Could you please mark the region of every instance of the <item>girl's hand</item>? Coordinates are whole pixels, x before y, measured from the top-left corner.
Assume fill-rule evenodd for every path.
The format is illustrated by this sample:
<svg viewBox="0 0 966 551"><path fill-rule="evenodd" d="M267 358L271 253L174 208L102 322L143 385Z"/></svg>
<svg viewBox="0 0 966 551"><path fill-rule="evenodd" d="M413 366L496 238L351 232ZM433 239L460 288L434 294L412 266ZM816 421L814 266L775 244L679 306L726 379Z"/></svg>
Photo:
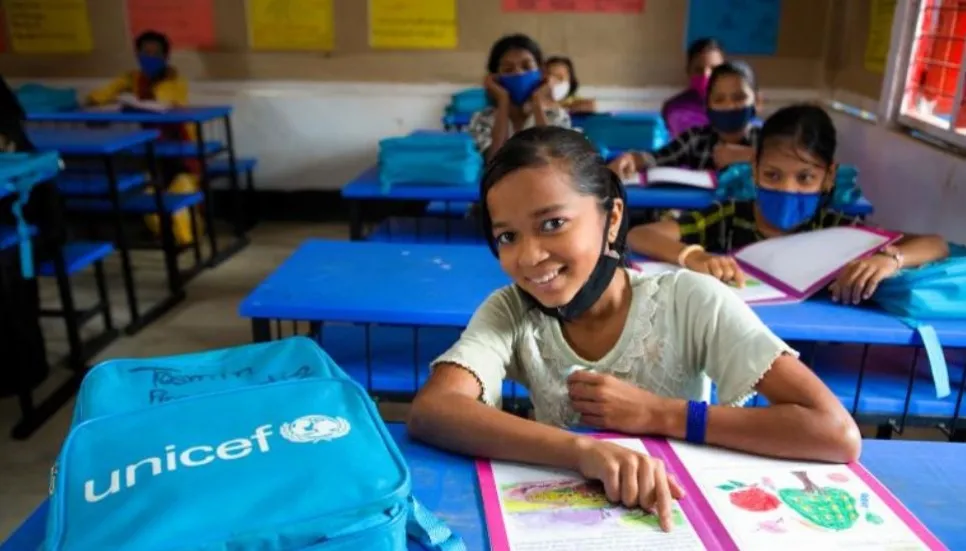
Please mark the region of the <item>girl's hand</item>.
<svg viewBox="0 0 966 551"><path fill-rule="evenodd" d="M607 498L614 503L620 503L629 508L640 507L646 511L657 514L662 529L668 533L672 527L673 501L684 497L684 491L673 475L667 475L663 461L610 442L586 437L579 440L578 465L579 472L588 479L598 480L603 484Z"/></svg>
<svg viewBox="0 0 966 551"><path fill-rule="evenodd" d="M591 426L631 434L641 434L658 433L660 413L665 410L663 399L645 390L610 375L603 375L588 371L577 371L569 376L567 381L570 399L575 410L581 414L581 422Z"/></svg>
<svg viewBox="0 0 966 551"><path fill-rule="evenodd" d="M487 74L483 83L485 90L498 105L508 105L510 100L508 91L499 83L495 74Z"/></svg>
<svg viewBox="0 0 966 551"><path fill-rule="evenodd" d="M629 153L623 153L608 164L608 167L622 179L628 179L633 177L639 170L636 160L633 154Z"/></svg>
<svg viewBox="0 0 966 551"><path fill-rule="evenodd" d="M846 266L839 274L836 280L830 286L833 301L849 304L857 304L872 297L880 281L896 273L900 267L892 257L880 254L872 256L854 261Z"/></svg>
<svg viewBox="0 0 966 551"><path fill-rule="evenodd" d="M726 256L711 255L703 251L696 251L686 256L684 263L685 267L693 271L701 273L709 274L725 283L733 285L740 288L745 286L745 276L742 270L734 258Z"/></svg>
<svg viewBox="0 0 966 551"><path fill-rule="evenodd" d="M530 101L532 110L539 110L553 103L552 94L552 81L546 78L541 85L531 94Z"/></svg>

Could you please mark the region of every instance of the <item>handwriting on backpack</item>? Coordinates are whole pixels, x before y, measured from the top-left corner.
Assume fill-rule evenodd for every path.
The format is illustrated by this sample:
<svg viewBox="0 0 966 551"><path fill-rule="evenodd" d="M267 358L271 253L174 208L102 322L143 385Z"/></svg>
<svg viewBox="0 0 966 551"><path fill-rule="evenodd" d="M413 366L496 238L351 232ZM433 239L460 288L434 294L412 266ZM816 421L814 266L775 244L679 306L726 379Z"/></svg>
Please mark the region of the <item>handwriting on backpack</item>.
<svg viewBox="0 0 966 551"><path fill-rule="evenodd" d="M153 388L148 392L149 403L155 404L162 403L188 396L194 393L189 387L220 382L225 382L235 380L245 380L256 383L269 383L286 380L307 378L313 375L313 371L309 366L303 365L291 372L257 373L251 366L236 370L224 370L215 372L203 373L182 370L177 368L150 366L141 366L130 369L129 373L147 373L151 376ZM172 393L170 387L177 387L185 390L178 393Z"/></svg>

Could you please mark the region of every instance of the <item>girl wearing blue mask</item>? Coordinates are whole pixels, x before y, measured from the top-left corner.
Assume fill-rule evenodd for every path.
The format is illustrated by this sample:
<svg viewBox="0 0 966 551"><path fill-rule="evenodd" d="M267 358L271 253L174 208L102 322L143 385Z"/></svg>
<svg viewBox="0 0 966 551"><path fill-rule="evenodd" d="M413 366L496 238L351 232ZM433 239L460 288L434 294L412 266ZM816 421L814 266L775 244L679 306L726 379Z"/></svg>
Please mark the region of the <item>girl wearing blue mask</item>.
<svg viewBox="0 0 966 551"><path fill-rule="evenodd" d="M543 54L538 44L527 35L515 34L500 38L490 50L484 86L493 105L473 115L467 130L474 139L478 149L488 160L516 132L536 126L559 126L569 128L571 123L568 113L553 100L551 86L545 78L542 70L544 63Z"/></svg>
<svg viewBox="0 0 966 551"><path fill-rule="evenodd" d="M756 200L717 203L705 210L686 213L676 220L667 220L635 228L629 233L628 242L631 249L652 259L676 263L695 271L710 274L724 282L743 284L744 276L729 252L767 238L798 232L839 226L858 225L860 221L828 208L835 176L836 131L829 115L819 106L804 104L786 107L773 114L764 124L752 165L757 191ZM904 267L913 267L948 256L947 243L939 236L909 236L873 256L859 260L845 268L831 287L833 300L855 304L871 296L879 282Z"/></svg>
<svg viewBox="0 0 966 551"><path fill-rule="evenodd" d="M154 31L146 31L134 39L138 69L125 73L102 88L94 91L87 98L87 105L103 105L117 103L128 109L152 109L184 106L188 104L188 82L168 63L171 45L167 35ZM197 180L201 165L194 158L176 159L161 159L159 166L163 180L169 184L169 191L181 193L197 192L199 188ZM194 142L197 138L194 124L174 125L157 125L162 140L185 142ZM180 212L173 218L174 236L180 244L189 244L193 238L190 226L190 218L186 212ZM158 223L155 215L146 218L148 226L157 233Z"/></svg>
<svg viewBox="0 0 966 551"><path fill-rule="evenodd" d="M761 102L754 73L748 65L742 62L732 61L717 66L712 70L707 84L706 105L709 124L692 128L678 135L672 142L653 153L640 152L626 153L611 162L610 167L623 177L628 177L649 167L656 166L684 167L696 170L721 170L731 164L751 161L759 130L753 123Z"/></svg>
<svg viewBox="0 0 966 551"><path fill-rule="evenodd" d="M659 459L562 429L581 425L633 435L664 436L776 457L843 462L856 460L861 444L858 428L836 397L798 358L795 351L774 335L737 295L708 276L682 271L651 276L626 268L625 247L628 228L625 191L619 178L606 166L593 145L579 132L552 127L526 129L509 140L488 164L481 183L481 217L489 247L513 284L495 290L478 308L460 338L432 364L432 375L413 401L408 426L412 436L463 454L569 469L602 483L610 500L656 512L663 528L669 531L673 500L689 499ZM532 420L500 411L501 391L507 378L526 385L533 405ZM768 399L768 407L738 408L758 391ZM718 405L707 405L709 376L717 385Z"/></svg>

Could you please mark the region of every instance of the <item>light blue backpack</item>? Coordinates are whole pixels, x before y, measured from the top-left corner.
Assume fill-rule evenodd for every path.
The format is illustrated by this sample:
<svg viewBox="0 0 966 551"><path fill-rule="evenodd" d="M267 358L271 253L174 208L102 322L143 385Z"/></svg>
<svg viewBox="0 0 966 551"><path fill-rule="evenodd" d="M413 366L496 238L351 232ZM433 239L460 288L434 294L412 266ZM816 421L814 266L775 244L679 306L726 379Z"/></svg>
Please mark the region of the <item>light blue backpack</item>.
<svg viewBox="0 0 966 551"><path fill-rule="evenodd" d="M465 550L463 542L412 497L410 471L369 396L311 340L298 337L275 342L166 358L106 362L93 369L83 383L76 408L76 418L53 471L45 551L65 551L125 548L141 551L390 550L405 549L407 539L414 539L431 551Z"/></svg>
<svg viewBox="0 0 966 551"><path fill-rule="evenodd" d="M61 168L61 161L57 153L51 152L39 153L0 153L0 199L10 195L15 196L10 207L16 223L17 236L19 243L21 272L25 279L32 279L34 275L32 237L36 230L27 223L23 211L29 200L32 189L38 184L53 178L58 174Z"/></svg>
<svg viewBox="0 0 966 551"><path fill-rule="evenodd" d="M477 187L483 170L483 160L470 136L462 133L415 133L408 136L384 139L379 142L379 176L382 191L387 192L394 186L415 185L428 185L463 187Z"/></svg>
<svg viewBox="0 0 966 551"><path fill-rule="evenodd" d="M873 298L883 309L897 316L917 331L926 351L938 398L944 398L950 394L948 370L940 341L936 332L928 321L949 319L966 320L966 246L949 244L950 254L946 259L915 268L902 270L893 277L883 280L875 291Z"/></svg>

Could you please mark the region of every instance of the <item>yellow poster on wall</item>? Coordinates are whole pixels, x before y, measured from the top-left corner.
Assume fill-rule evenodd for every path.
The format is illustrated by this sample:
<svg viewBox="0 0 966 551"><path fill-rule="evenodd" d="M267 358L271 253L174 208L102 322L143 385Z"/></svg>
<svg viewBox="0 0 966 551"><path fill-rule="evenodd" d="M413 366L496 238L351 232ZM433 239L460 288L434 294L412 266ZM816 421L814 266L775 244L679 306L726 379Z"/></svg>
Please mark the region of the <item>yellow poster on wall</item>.
<svg viewBox="0 0 966 551"><path fill-rule="evenodd" d="M255 50L296 51L330 51L334 49L334 25L333 0L248 0L247 6L250 40L250 47Z"/></svg>
<svg viewBox="0 0 966 551"><path fill-rule="evenodd" d="M456 0L369 0L369 43L371 48L382 49L456 49L458 40L458 34Z"/></svg>
<svg viewBox="0 0 966 551"><path fill-rule="evenodd" d="M880 74L884 72L890 48L893 19L897 4L897 0L872 0L870 4L870 21L864 59L864 66L867 71Z"/></svg>
<svg viewBox="0 0 966 551"><path fill-rule="evenodd" d="M86 0L3 0L10 31L10 38L13 50L18 53L83 53L92 51L92 37Z"/></svg>

